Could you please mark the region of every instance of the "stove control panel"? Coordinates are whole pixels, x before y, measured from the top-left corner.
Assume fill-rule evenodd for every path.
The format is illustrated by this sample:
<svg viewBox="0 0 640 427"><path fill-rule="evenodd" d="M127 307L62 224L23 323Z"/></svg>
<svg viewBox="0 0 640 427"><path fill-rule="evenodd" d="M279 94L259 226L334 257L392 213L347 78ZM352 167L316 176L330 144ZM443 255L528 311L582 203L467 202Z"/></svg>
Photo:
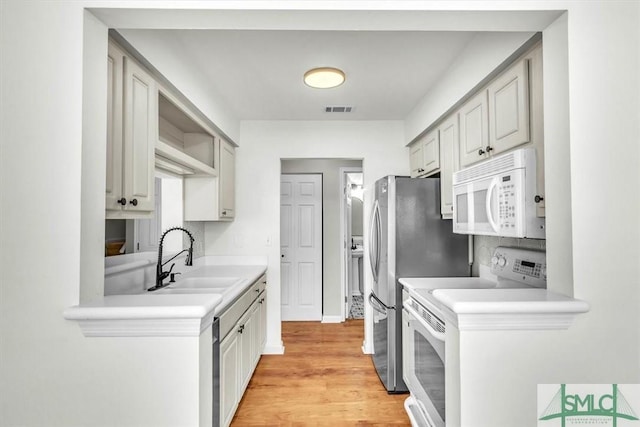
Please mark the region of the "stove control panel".
<svg viewBox="0 0 640 427"><path fill-rule="evenodd" d="M522 283L539 288L546 288L546 253L543 251L505 247L497 247L491 259L491 272L500 278Z"/></svg>

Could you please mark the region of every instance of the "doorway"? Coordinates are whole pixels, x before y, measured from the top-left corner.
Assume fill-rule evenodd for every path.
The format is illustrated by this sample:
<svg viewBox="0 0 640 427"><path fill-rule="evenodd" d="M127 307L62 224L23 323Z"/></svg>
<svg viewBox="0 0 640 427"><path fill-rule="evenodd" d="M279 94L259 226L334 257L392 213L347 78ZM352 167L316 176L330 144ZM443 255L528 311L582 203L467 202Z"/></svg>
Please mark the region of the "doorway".
<svg viewBox="0 0 640 427"><path fill-rule="evenodd" d="M344 305L342 313L343 319L364 319L364 296L363 261L364 244L363 239L363 177L362 168L341 168L341 186L342 190L341 211L341 233L344 243L342 249L342 289Z"/></svg>
<svg viewBox="0 0 640 427"><path fill-rule="evenodd" d="M322 174L281 174L280 214L281 220L280 232L281 252L281 312L283 321L305 321L321 320L322 316L322 233L323 179Z"/></svg>
<svg viewBox="0 0 640 427"><path fill-rule="evenodd" d="M322 281L320 288L322 305L321 318L322 323L339 323L345 320L344 308L345 304L345 298L343 286L344 268L343 256L346 242L342 228L344 226L342 204L344 184L342 180L342 168L362 172L362 159L334 158L293 158L291 159L281 159L281 175L302 174L300 175L322 174L322 225L321 229L322 263ZM281 266L281 284L290 279L285 275L289 266ZM283 218L285 209L281 207L281 243L287 237L282 235L283 224L287 219ZM283 304L281 308L283 321L290 320L285 315L286 310ZM282 298L288 296L283 293Z"/></svg>

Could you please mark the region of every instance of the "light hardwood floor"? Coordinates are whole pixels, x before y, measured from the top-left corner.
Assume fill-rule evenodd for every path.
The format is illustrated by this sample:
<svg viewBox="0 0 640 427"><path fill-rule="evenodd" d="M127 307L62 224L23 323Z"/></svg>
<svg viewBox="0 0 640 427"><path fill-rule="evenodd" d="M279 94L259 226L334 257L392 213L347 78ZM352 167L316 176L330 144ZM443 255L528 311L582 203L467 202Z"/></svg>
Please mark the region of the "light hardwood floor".
<svg viewBox="0 0 640 427"><path fill-rule="evenodd" d="M282 335L285 348L285 355L264 355L261 359L233 420L232 427L249 426L411 426L402 404L408 395L390 395L386 393L375 371L370 355L362 354L363 320L350 320L340 324L324 324L317 322L282 322Z"/></svg>

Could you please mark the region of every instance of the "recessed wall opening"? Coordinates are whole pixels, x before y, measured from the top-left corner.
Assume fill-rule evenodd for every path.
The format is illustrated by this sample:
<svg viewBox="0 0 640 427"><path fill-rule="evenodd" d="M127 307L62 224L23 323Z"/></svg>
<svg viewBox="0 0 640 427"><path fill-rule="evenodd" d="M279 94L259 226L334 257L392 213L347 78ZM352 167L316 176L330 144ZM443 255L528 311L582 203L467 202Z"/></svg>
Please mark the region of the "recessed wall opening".
<svg viewBox="0 0 640 427"><path fill-rule="evenodd" d="M322 213L321 220L321 274L320 287L321 307L320 318L315 317L306 320L317 320L328 323L340 322L345 320L345 304L346 290L345 285L347 277L345 255L351 247L351 240L346 235L344 202L345 184L345 171L358 172L362 175L362 159L327 159L315 158L313 159L281 159L281 207L280 211L281 227L281 281L283 289L281 305L283 320L304 320L291 318L286 315L293 301L287 300L286 283L292 279L290 272L293 267L291 263L294 258L290 256L292 249L290 245L291 239L292 221L298 225L302 224L299 220L304 218L304 211L311 212L311 203L303 203L296 208L302 214L292 217L291 213L295 203L292 204L290 199L285 200L294 190L294 185L302 185L301 189L309 192L313 191L310 183L300 184L306 177L309 182L314 175L321 176L321 204ZM309 305L310 300L297 302ZM310 235L302 229L301 236Z"/></svg>

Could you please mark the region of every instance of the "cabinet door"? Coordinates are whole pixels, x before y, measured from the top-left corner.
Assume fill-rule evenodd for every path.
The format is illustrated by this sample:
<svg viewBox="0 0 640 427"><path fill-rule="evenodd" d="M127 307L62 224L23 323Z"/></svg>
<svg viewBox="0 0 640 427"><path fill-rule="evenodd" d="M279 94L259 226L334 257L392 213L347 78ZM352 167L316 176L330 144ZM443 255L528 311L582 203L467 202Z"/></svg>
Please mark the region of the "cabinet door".
<svg viewBox="0 0 640 427"><path fill-rule="evenodd" d="M459 143L458 132L458 114L453 114L442 123L439 128L440 142L440 173L441 195L441 213L444 218L452 218L453 208L453 183L452 176L459 168L458 147Z"/></svg>
<svg viewBox="0 0 640 427"><path fill-rule="evenodd" d="M460 164L464 167L483 159L487 157L486 148L489 144L488 129L488 111L487 92L483 90L462 106L458 113L459 117L460 142L459 146L460 150Z"/></svg>
<svg viewBox="0 0 640 427"><path fill-rule="evenodd" d="M240 395L242 395L248 384L252 374L254 366L254 358L255 321L255 313L257 310L257 304L255 303L247 310L247 312L239 322L241 330L239 338L240 341L239 346L240 358L239 356L240 366Z"/></svg>
<svg viewBox="0 0 640 427"><path fill-rule="evenodd" d="M106 173L106 210L120 210L122 206L116 202L123 197L122 184L123 140L122 124L123 110L123 91L124 53L114 45L109 42L108 51L108 80L107 85L108 89L107 106Z"/></svg>
<svg viewBox="0 0 640 427"><path fill-rule="evenodd" d="M424 171L422 166L423 162L422 145L422 141L418 141L410 146L410 161L411 177L417 177L421 175Z"/></svg>
<svg viewBox="0 0 640 427"><path fill-rule="evenodd" d="M221 365L220 372L220 426L227 426L230 424L235 412L238 403L240 399L239 376L239 347L238 332L233 329L226 338L220 343L220 361Z"/></svg>
<svg viewBox="0 0 640 427"><path fill-rule="evenodd" d="M439 134L437 130L425 135L422 145L422 151L423 159L422 166L424 170L424 176L435 172L440 168L440 156L439 152L440 148Z"/></svg>
<svg viewBox="0 0 640 427"><path fill-rule="evenodd" d="M267 321L267 294L266 290L262 292L259 301L259 332L260 330L259 336L258 359L264 350L266 343Z"/></svg>
<svg viewBox="0 0 640 427"><path fill-rule="evenodd" d="M489 145L493 148L492 155L510 149L530 141L529 108L528 60L522 60L506 71L488 86L489 108L490 123L489 128Z"/></svg>
<svg viewBox="0 0 640 427"><path fill-rule="evenodd" d="M155 145L158 135L158 107L156 83L151 76L131 60L125 57L124 66L124 132L123 147L124 165L123 176L125 197L127 201L126 209L134 211L154 211L154 167Z"/></svg>
<svg viewBox="0 0 640 427"><path fill-rule="evenodd" d="M220 218L233 218L235 215L235 148L225 140L220 140L220 162L219 211Z"/></svg>

